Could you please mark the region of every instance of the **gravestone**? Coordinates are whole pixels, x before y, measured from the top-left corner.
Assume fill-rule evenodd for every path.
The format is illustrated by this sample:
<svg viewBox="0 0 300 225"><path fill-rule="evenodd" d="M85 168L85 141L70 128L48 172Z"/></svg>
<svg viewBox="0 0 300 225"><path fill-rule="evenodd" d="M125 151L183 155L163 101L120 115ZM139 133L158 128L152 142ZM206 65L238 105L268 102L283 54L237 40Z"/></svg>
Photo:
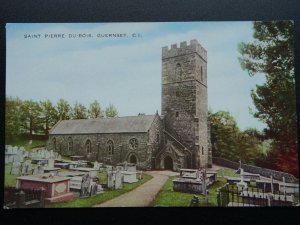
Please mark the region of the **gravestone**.
<svg viewBox="0 0 300 225"><path fill-rule="evenodd" d="M96 161L95 160L93 167L94 169L99 170L100 168L100 164Z"/></svg>
<svg viewBox="0 0 300 225"><path fill-rule="evenodd" d="M117 170L115 173L115 189L121 189L123 187L122 178L122 174L120 170Z"/></svg>
<svg viewBox="0 0 300 225"><path fill-rule="evenodd" d="M43 167L39 165L40 166L35 167L33 171L33 175L42 174L44 173L44 168Z"/></svg>
<svg viewBox="0 0 300 225"><path fill-rule="evenodd" d="M51 155L49 151L45 151L45 157L46 159L50 159L51 157Z"/></svg>
<svg viewBox="0 0 300 225"><path fill-rule="evenodd" d="M48 160L48 168L54 168L54 159L50 158Z"/></svg>
<svg viewBox="0 0 300 225"><path fill-rule="evenodd" d="M271 193L274 194L274 187L273 180L273 176L271 174Z"/></svg>
<svg viewBox="0 0 300 225"><path fill-rule="evenodd" d="M203 169L202 172L202 191L204 196L206 197L207 193L207 189L206 178L206 169Z"/></svg>
<svg viewBox="0 0 300 225"><path fill-rule="evenodd" d="M97 192L98 186L96 182L93 182L93 183L90 188L90 196L93 196L97 194Z"/></svg>
<svg viewBox="0 0 300 225"><path fill-rule="evenodd" d="M139 180L143 179L143 171L141 170L138 175L139 179Z"/></svg>
<svg viewBox="0 0 300 225"><path fill-rule="evenodd" d="M24 177L24 175L28 175L32 173L32 165L30 160L26 160L23 164L22 167L22 171L21 173Z"/></svg>
<svg viewBox="0 0 300 225"><path fill-rule="evenodd" d="M112 184L114 183L113 180L113 174L112 170L107 170L107 188L111 189L111 187L112 189L114 185Z"/></svg>
<svg viewBox="0 0 300 225"><path fill-rule="evenodd" d="M90 184L91 180L89 174L85 174L82 178L81 188L80 197L85 197L89 195L90 188Z"/></svg>
<svg viewBox="0 0 300 225"><path fill-rule="evenodd" d="M57 159L60 160L62 159L62 156L59 154L58 153Z"/></svg>
<svg viewBox="0 0 300 225"><path fill-rule="evenodd" d="M50 153L50 157L48 158L55 159L55 156L53 150L50 150L49 155Z"/></svg>
<svg viewBox="0 0 300 225"><path fill-rule="evenodd" d="M286 181L285 183L285 178L284 175L282 179L283 181L283 186L284 190L283 188L283 194L286 195L286 183L285 185Z"/></svg>
<svg viewBox="0 0 300 225"><path fill-rule="evenodd" d="M20 175L21 167L21 163L19 162L13 162L11 170L11 175L19 176Z"/></svg>

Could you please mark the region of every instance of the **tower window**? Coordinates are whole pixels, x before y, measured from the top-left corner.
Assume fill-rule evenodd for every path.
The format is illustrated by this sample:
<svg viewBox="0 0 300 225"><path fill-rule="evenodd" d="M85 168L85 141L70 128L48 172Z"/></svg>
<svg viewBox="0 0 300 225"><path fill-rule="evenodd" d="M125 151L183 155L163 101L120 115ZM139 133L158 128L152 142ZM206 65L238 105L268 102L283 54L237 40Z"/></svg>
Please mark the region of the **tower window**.
<svg viewBox="0 0 300 225"><path fill-rule="evenodd" d="M179 112L176 112L176 117L180 116L179 115Z"/></svg>
<svg viewBox="0 0 300 225"><path fill-rule="evenodd" d="M156 137L156 142L159 143L159 134L157 132Z"/></svg>
<svg viewBox="0 0 300 225"><path fill-rule="evenodd" d="M202 155L204 155L204 149L202 145Z"/></svg>
<svg viewBox="0 0 300 225"><path fill-rule="evenodd" d="M201 65L201 69L200 73L201 77L201 81L203 81L203 70Z"/></svg>

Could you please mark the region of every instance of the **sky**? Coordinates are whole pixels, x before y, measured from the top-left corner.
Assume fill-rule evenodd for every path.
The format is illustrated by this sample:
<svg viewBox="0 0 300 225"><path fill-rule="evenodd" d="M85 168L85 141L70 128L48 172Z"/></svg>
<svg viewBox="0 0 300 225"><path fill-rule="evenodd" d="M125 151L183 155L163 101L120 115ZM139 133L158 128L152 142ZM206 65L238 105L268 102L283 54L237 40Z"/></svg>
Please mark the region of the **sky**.
<svg viewBox="0 0 300 225"><path fill-rule="evenodd" d="M254 128L261 130L267 126L255 118L249 113L249 108L255 109L250 94L251 89L265 81L264 75L250 77L247 72L242 70L238 61L239 54L237 46L241 42L253 42L253 35L252 22L173 22L171 23L79 23L67 24L59 23L47 24L11 23L6 25L6 95L26 100L42 101L49 99L55 104L59 99L63 98L73 105L77 102L84 104L87 108L96 99L104 110L111 103L117 108L120 116L131 116L140 113L153 114L157 111L161 113L161 57L162 47L174 44L195 39L207 50L208 60L207 72L208 80L208 107L215 112L222 110L228 111L233 115L241 129ZM105 37L109 34L115 34L119 37Z"/></svg>

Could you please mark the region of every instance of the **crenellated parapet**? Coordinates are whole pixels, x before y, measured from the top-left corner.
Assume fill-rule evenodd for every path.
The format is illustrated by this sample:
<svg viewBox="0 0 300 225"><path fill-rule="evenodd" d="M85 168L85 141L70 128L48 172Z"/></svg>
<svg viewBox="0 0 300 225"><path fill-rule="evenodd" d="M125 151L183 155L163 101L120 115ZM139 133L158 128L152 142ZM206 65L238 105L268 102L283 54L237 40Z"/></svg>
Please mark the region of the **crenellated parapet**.
<svg viewBox="0 0 300 225"><path fill-rule="evenodd" d="M191 40L189 46L185 40L185 42L181 42L179 47L178 48L177 44L172 44L170 48L168 46L162 47L162 59L164 59L174 57L181 55L189 54L193 53L197 53L203 60L207 62L207 51L199 44L197 40Z"/></svg>

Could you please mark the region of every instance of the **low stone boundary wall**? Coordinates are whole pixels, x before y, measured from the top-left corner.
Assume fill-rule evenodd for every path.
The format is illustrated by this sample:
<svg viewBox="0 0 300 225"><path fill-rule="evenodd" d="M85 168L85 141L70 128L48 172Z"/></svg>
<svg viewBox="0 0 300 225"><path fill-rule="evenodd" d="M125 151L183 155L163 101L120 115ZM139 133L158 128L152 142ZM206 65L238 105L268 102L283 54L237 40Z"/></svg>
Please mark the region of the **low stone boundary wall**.
<svg viewBox="0 0 300 225"><path fill-rule="evenodd" d="M262 176L270 178L270 176L274 176L272 177L277 180L282 181L282 178L285 177L286 182L293 183L297 182L298 183L299 181L294 175L287 173L270 169L260 167L251 165L243 164L242 162L242 168L243 168L245 172L257 174L259 174ZM223 158L217 157L213 157L212 162L213 160L213 164L214 164L226 167L237 170L239 168L239 164L238 162L234 162Z"/></svg>

